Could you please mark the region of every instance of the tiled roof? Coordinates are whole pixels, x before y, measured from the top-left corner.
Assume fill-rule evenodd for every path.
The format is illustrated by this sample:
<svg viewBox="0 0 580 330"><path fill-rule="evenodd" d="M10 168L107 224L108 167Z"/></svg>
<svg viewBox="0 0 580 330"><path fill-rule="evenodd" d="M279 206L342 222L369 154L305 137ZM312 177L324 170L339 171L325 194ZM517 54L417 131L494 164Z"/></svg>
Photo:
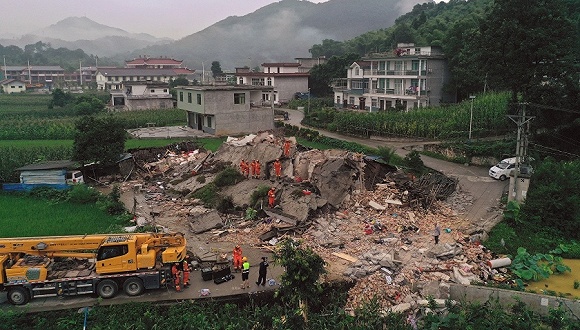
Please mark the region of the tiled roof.
<svg viewBox="0 0 580 330"><path fill-rule="evenodd" d="M308 77L311 75L310 74L306 72L284 73L275 73L253 72L242 72L240 73L236 73L235 75L239 77L239 76L248 77Z"/></svg>
<svg viewBox="0 0 580 330"><path fill-rule="evenodd" d="M57 66L30 66L30 70L33 71L49 71L47 70L54 71L64 71L63 67ZM6 70L9 71L28 70L28 66L6 66ZM4 69L4 67L1 68Z"/></svg>
<svg viewBox="0 0 580 330"><path fill-rule="evenodd" d="M55 169L78 168L79 164L73 161L69 160L60 160L58 161L47 161L39 163L27 165L16 169L16 170L20 171L43 170Z"/></svg>
<svg viewBox="0 0 580 330"><path fill-rule="evenodd" d="M126 64L135 65L157 65L161 64L174 65L179 65L184 61L179 61L174 59L166 58L138 58L128 61L126 61Z"/></svg>
<svg viewBox="0 0 580 330"><path fill-rule="evenodd" d="M196 71L194 70L193 70L185 68L175 68L173 69L172 69L175 73L180 74L192 74Z"/></svg>
<svg viewBox="0 0 580 330"><path fill-rule="evenodd" d="M264 67L298 67L302 65L299 63L286 63L280 62L282 63L262 63L261 66Z"/></svg>
<svg viewBox="0 0 580 330"><path fill-rule="evenodd" d="M174 76L180 74L176 72L176 69L167 69L133 68L99 68L97 72L102 74L106 76Z"/></svg>

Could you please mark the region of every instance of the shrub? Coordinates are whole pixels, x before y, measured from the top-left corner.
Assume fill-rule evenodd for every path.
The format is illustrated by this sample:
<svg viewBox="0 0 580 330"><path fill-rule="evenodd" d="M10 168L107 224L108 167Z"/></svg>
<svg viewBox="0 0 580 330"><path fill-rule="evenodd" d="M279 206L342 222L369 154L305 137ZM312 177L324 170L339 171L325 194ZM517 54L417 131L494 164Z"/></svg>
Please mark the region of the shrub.
<svg viewBox="0 0 580 330"><path fill-rule="evenodd" d="M93 203L97 202L101 194L96 190L89 186L84 184L73 185L72 189L68 193L68 200L73 203L82 204L86 204Z"/></svg>
<svg viewBox="0 0 580 330"><path fill-rule="evenodd" d="M244 180L244 176L236 169L232 167L227 167L216 175L216 177L213 182L215 186L221 188L221 187L230 186L234 185Z"/></svg>
<svg viewBox="0 0 580 330"><path fill-rule="evenodd" d="M421 159L419 152L415 150L413 150L407 154L404 159L404 162L407 167L416 174L420 174L423 173L425 167L423 162Z"/></svg>
<svg viewBox="0 0 580 330"><path fill-rule="evenodd" d="M256 207L259 201L263 200L264 202L267 197L270 187L266 186L258 186L252 193L250 197L250 205L254 207Z"/></svg>
<svg viewBox="0 0 580 330"><path fill-rule="evenodd" d="M111 192L106 196L101 197L97 204L101 210L105 211L112 215L118 215L124 213L126 210L124 204L120 200L120 188L118 185L114 185Z"/></svg>
<svg viewBox="0 0 580 330"><path fill-rule="evenodd" d="M226 196L222 197L218 195L216 205L216 209L218 212L225 213L229 213L233 211L235 207L231 196Z"/></svg>
<svg viewBox="0 0 580 330"><path fill-rule="evenodd" d="M394 148L379 146L377 149L377 155L381 157L381 159L387 163L390 163L392 158L394 158L395 154L395 150Z"/></svg>
<svg viewBox="0 0 580 330"><path fill-rule="evenodd" d="M215 184L214 183L210 183L199 189L195 191L192 195L193 198L197 198L201 200L207 208L208 207L212 207L216 204L216 200L218 195L217 190L218 190Z"/></svg>

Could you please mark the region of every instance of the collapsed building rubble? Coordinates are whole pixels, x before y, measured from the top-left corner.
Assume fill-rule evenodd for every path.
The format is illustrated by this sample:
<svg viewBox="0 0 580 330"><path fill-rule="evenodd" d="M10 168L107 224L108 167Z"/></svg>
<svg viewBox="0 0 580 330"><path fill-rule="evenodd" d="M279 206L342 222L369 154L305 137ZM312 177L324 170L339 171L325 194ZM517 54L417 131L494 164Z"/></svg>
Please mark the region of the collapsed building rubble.
<svg viewBox="0 0 580 330"><path fill-rule="evenodd" d="M480 235L466 220L461 219L462 205L473 199L457 190L457 180L435 173L416 178L365 155L339 150L309 150L296 147L295 138L289 138L294 146L289 157L284 156L282 139L266 132L237 139L229 139L214 153L186 145L169 150L155 150L141 154L134 154L143 181L128 182L123 188L139 191L160 217L170 220L172 225L182 225L190 232L216 242L231 242L232 246L240 242L270 249L282 237L300 238L328 263L329 274L324 279L328 281L344 280L353 281L346 308L354 309L375 295L382 308L412 309L422 305L425 298L447 299L449 292L448 282L469 284L474 281L505 280L505 268L491 269L486 262L494 257L480 243ZM260 209L261 217L246 220L243 214L222 214L206 208L197 200L188 195L212 181L218 171L228 166L237 167L242 159L249 160L258 159L265 166L258 179L249 178L235 185L223 188L220 193L231 198L234 204L243 208L254 207ZM271 209L263 205L250 205L250 193L263 186L276 188L278 205ZM434 245L432 233L436 223L443 229L440 244ZM283 172L282 178L276 178L272 164L280 158ZM445 200L453 200L452 208Z"/></svg>

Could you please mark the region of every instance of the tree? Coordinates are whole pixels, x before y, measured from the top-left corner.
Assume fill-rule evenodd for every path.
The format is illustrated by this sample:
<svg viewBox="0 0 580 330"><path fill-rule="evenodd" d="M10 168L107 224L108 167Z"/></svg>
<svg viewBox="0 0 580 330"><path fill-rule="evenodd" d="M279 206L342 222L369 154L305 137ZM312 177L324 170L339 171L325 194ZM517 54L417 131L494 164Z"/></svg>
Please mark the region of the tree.
<svg viewBox="0 0 580 330"><path fill-rule="evenodd" d="M73 98L71 94L67 92L66 93L61 89L57 88L53 90L52 95L52 99L49 104L49 108L53 108L54 106L63 107L72 102Z"/></svg>
<svg viewBox="0 0 580 330"><path fill-rule="evenodd" d="M219 61L213 61L211 65L211 71L214 78L223 74L220 63Z"/></svg>
<svg viewBox="0 0 580 330"><path fill-rule="evenodd" d="M282 299L292 303L298 302L300 311L305 322L307 322L308 305L308 301L315 300L322 290L319 281L320 276L326 273L325 265L325 261L310 248L301 247L301 242L288 238L279 243L278 247L274 254L274 261L284 267L285 271L281 278L281 285L280 292L282 295Z"/></svg>
<svg viewBox="0 0 580 330"><path fill-rule="evenodd" d="M75 106L75 111L77 115L89 115L96 114L105 110L105 103L96 97L92 96L86 96L84 95L77 98Z"/></svg>
<svg viewBox="0 0 580 330"><path fill-rule="evenodd" d="M123 122L111 116L101 118L97 118L93 116L84 116L76 122L76 130L73 146L73 159L84 164L92 162L99 162L104 166L112 164L119 160L120 155L123 153L126 139L127 138Z"/></svg>
<svg viewBox="0 0 580 330"><path fill-rule="evenodd" d="M175 79L176 80L172 80L169 82L169 86L170 88L174 88L177 86L187 86L189 85L189 81L185 76L181 75L180 76Z"/></svg>
<svg viewBox="0 0 580 330"><path fill-rule="evenodd" d="M522 95L523 101L527 101L533 89L546 83L553 84L553 80L574 73L570 68L573 62L570 50L576 43L575 28L566 17L563 12L564 4L559 0L495 0L490 10L479 25L480 35L478 42L478 59L493 85L511 91L513 103L518 102L518 96Z"/></svg>
<svg viewBox="0 0 580 330"><path fill-rule="evenodd" d="M359 54L350 53L339 57L335 56L331 57L326 63L314 66L310 71L310 79L309 84L312 94L322 97L331 94L332 90L330 86L330 83L333 78L346 78L347 69L352 63L360 58Z"/></svg>

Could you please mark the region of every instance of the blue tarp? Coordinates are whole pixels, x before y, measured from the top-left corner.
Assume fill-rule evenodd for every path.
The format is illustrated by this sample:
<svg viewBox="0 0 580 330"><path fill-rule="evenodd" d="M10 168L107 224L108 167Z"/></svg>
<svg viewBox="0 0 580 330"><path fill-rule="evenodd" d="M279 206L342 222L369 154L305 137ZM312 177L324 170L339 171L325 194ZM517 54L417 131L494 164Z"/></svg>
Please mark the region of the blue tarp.
<svg viewBox="0 0 580 330"><path fill-rule="evenodd" d="M71 188L71 186L66 184L33 184L11 183L7 183L2 185L2 189L5 191L29 191L35 188L44 187L60 190L63 190Z"/></svg>

